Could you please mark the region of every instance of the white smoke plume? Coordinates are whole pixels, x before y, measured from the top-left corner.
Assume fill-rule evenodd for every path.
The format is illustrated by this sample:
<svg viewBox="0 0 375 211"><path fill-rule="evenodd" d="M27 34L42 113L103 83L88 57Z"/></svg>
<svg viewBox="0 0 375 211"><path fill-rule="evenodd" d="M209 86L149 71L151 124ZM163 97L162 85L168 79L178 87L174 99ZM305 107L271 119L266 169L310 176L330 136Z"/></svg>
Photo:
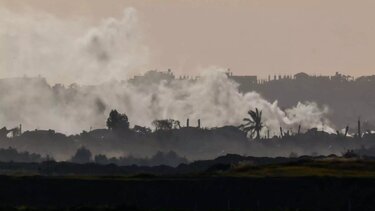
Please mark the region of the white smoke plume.
<svg viewBox="0 0 375 211"><path fill-rule="evenodd" d="M0 76L4 77L28 75L33 76L39 74L51 81L76 82L83 84L99 84L94 86L85 86L73 85L65 87L61 85L50 86L43 78L14 78L0 81L0 125L13 126L21 124L27 129L52 129L70 134L77 133L90 128L105 128L105 120L110 110L115 109L127 114L132 125L136 124L150 126L153 120L171 118L184 122L188 117L193 122L201 119L203 127L214 127L226 125L240 125L248 110L257 108L263 111L264 128L263 135L267 129L276 134L280 127L294 130L300 125L305 129L317 127L333 133L325 114L329 111L325 108L321 109L315 103L300 103L294 107L284 111L279 108L276 102L270 103L254 92L243 94L238 91L237 84L227 78L226 74L218 68L210 68L202 73L197 81L177 80L169 84L165 82L143 86L135 86L127 82L119 82L111 79L125 79L129 73L147 63L148 49L142 42L135 9L125 9L124 16L119 19L110 18L102 21L97 27L85 28L83 22L67 22L46 14L30 18L4 10L0 14L0 31L1 41Z"/></svg>
<svg viewBox="0 0 375 211"><path fill-rule="evenodd" d="M0 92L0 103L1 109L0 124L15 124L22 123L27 128L38 127L42 129L52 128L67 133L78 133L84 129L105 127L105 119L111 109L116 109L127 114L132 124L150 126L153 120L158 119L172 118L184 122L188 117L192 122L201 119L203 127L212 127L230 125L240 125L248 110L257 108L263 111L264 125L272 132L277 132L280 126L286 129L295 129L300 125L305 129L316 127L320 128L324 126L326 131L334 132L329 126L329 122L324 117L328 109L320 109L315 103L300 103L295 107L283 111L277 106L277 102L270 103L254 92L243 94L238 91L236 83L228 79L223 71L210 70L203 73L197 81L177 80L169 84L164 81L150 85L137 86L127 82L114 82L93 86L71 86L66 88L61 86L50 87L42 78L22 78L10 80L4 80L0 82L1 88L6 88L7 92Z"/></svg>

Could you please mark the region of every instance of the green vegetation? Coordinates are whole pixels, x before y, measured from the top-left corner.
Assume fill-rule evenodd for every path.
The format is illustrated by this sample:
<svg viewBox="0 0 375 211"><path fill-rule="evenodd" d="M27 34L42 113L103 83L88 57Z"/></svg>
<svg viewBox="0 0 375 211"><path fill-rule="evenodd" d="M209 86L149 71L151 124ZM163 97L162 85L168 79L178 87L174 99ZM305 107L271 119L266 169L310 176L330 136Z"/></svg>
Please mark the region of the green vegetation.
<svg viewBox="0 0 375 211"><path fill-rule="evenodd" d="M348 177L363 178L361 177L375 178L375 161L368 160L337 158L332 160L326 159L318 160L314 160L300 161L291 163L279 164L273 164L261 166L255 166L251 164L246 164L246 163L235 165L228 171L221 174L224 176L249 177L321 177Z"/></svg>

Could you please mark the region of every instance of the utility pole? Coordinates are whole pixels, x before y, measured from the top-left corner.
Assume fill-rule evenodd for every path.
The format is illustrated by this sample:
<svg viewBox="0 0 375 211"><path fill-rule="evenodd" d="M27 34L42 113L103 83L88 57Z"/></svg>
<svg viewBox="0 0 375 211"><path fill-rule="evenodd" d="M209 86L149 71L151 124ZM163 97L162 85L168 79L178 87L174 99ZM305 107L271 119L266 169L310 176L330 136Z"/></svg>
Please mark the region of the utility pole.
<svg viewBox="0 0 375 211"><path fill-rule="evenodd" d="M358 132L357 133L359 134L357 134L359 138L362 138L361 133L361 122L359 117L358 122L358 128L357 126Z"/></svg>

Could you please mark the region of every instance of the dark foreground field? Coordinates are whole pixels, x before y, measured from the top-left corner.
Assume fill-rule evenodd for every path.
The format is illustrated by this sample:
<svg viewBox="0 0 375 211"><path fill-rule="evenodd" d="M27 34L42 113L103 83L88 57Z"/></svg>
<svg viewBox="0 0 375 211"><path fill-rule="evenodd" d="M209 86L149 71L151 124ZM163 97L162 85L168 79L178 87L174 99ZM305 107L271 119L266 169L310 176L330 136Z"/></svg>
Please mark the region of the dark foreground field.
<svg viewBox="0 0 375 211"><path fill-rule="evenodd" d="M1 174L0 179L0 207L7 211L11 208L21 210L29 209L76 210L227 210L375 210L375 162L373 158L318 157L282 158L257 158L228 155L212 160L195 162L174 168L165 166L147 167L128 166L122 167L113 165L77 164L53 162L41 163L0 163Z"/></svg>
<svg viewBox="0 0 375 211"><path fill-rule="evenodd" d="M171 210L373 210L375 203L374 199L375 193L375 179L369 178L343 178L321 177L306 177L294 178L290 177L270 178L236 178L230 177L174 178L74 178L57 178L36 176L30 177L17 177L3 176L0 180L0 202L3 207L18 207L23 206L41 209L50 208L68 209L68 207L77 209L81 207L102 209L109 208L127 209L132 210L136 209Z"/></svg>

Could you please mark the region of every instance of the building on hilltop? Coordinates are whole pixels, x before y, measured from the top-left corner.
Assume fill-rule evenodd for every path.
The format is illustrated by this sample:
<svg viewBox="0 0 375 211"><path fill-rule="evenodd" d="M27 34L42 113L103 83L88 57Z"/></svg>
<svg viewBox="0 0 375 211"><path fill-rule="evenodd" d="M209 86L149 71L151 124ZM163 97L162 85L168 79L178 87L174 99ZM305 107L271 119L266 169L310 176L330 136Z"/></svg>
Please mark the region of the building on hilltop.
<svg viewBox="0 0 375 211"><path fill-rule="evenodd" d="M298 73L294 75L294 79L299 80L305 80L310 79L310 75L306 74L308 73L301 72L299 73Z"/></svg>
<svg viewBox="0 0 375 211"><path fill-rule="evenodd" d="M228 71L226 73L229 79L233 80L234 81L239 84L239 89L241 90L245 90L249 88L250 88L258 83L258 81L257 76L253 76L245 75L244 76L234 75L233 74L230 70L229 68Z"/></svg>
<svg viewBox="0 0 375 211"><path fill-rule="evenodd" d="M145 73L144 75L140 76L135 76L131 79L128 81L131 83L139 85L140 84L147 84L158 83L161 81L165 81L169 82L175 79L175 77L173 73L169 68L167 71L163 71L151 70Z"/></svg>
<svg viewBox="0 0 375 211"><path fill-rule="evenodd" d="M334 76L331 76L331 80L339 81L341 82L345 81L349 81L353 79L353 77L352 76L340 74L339 72L336 72Z"/></svg>

